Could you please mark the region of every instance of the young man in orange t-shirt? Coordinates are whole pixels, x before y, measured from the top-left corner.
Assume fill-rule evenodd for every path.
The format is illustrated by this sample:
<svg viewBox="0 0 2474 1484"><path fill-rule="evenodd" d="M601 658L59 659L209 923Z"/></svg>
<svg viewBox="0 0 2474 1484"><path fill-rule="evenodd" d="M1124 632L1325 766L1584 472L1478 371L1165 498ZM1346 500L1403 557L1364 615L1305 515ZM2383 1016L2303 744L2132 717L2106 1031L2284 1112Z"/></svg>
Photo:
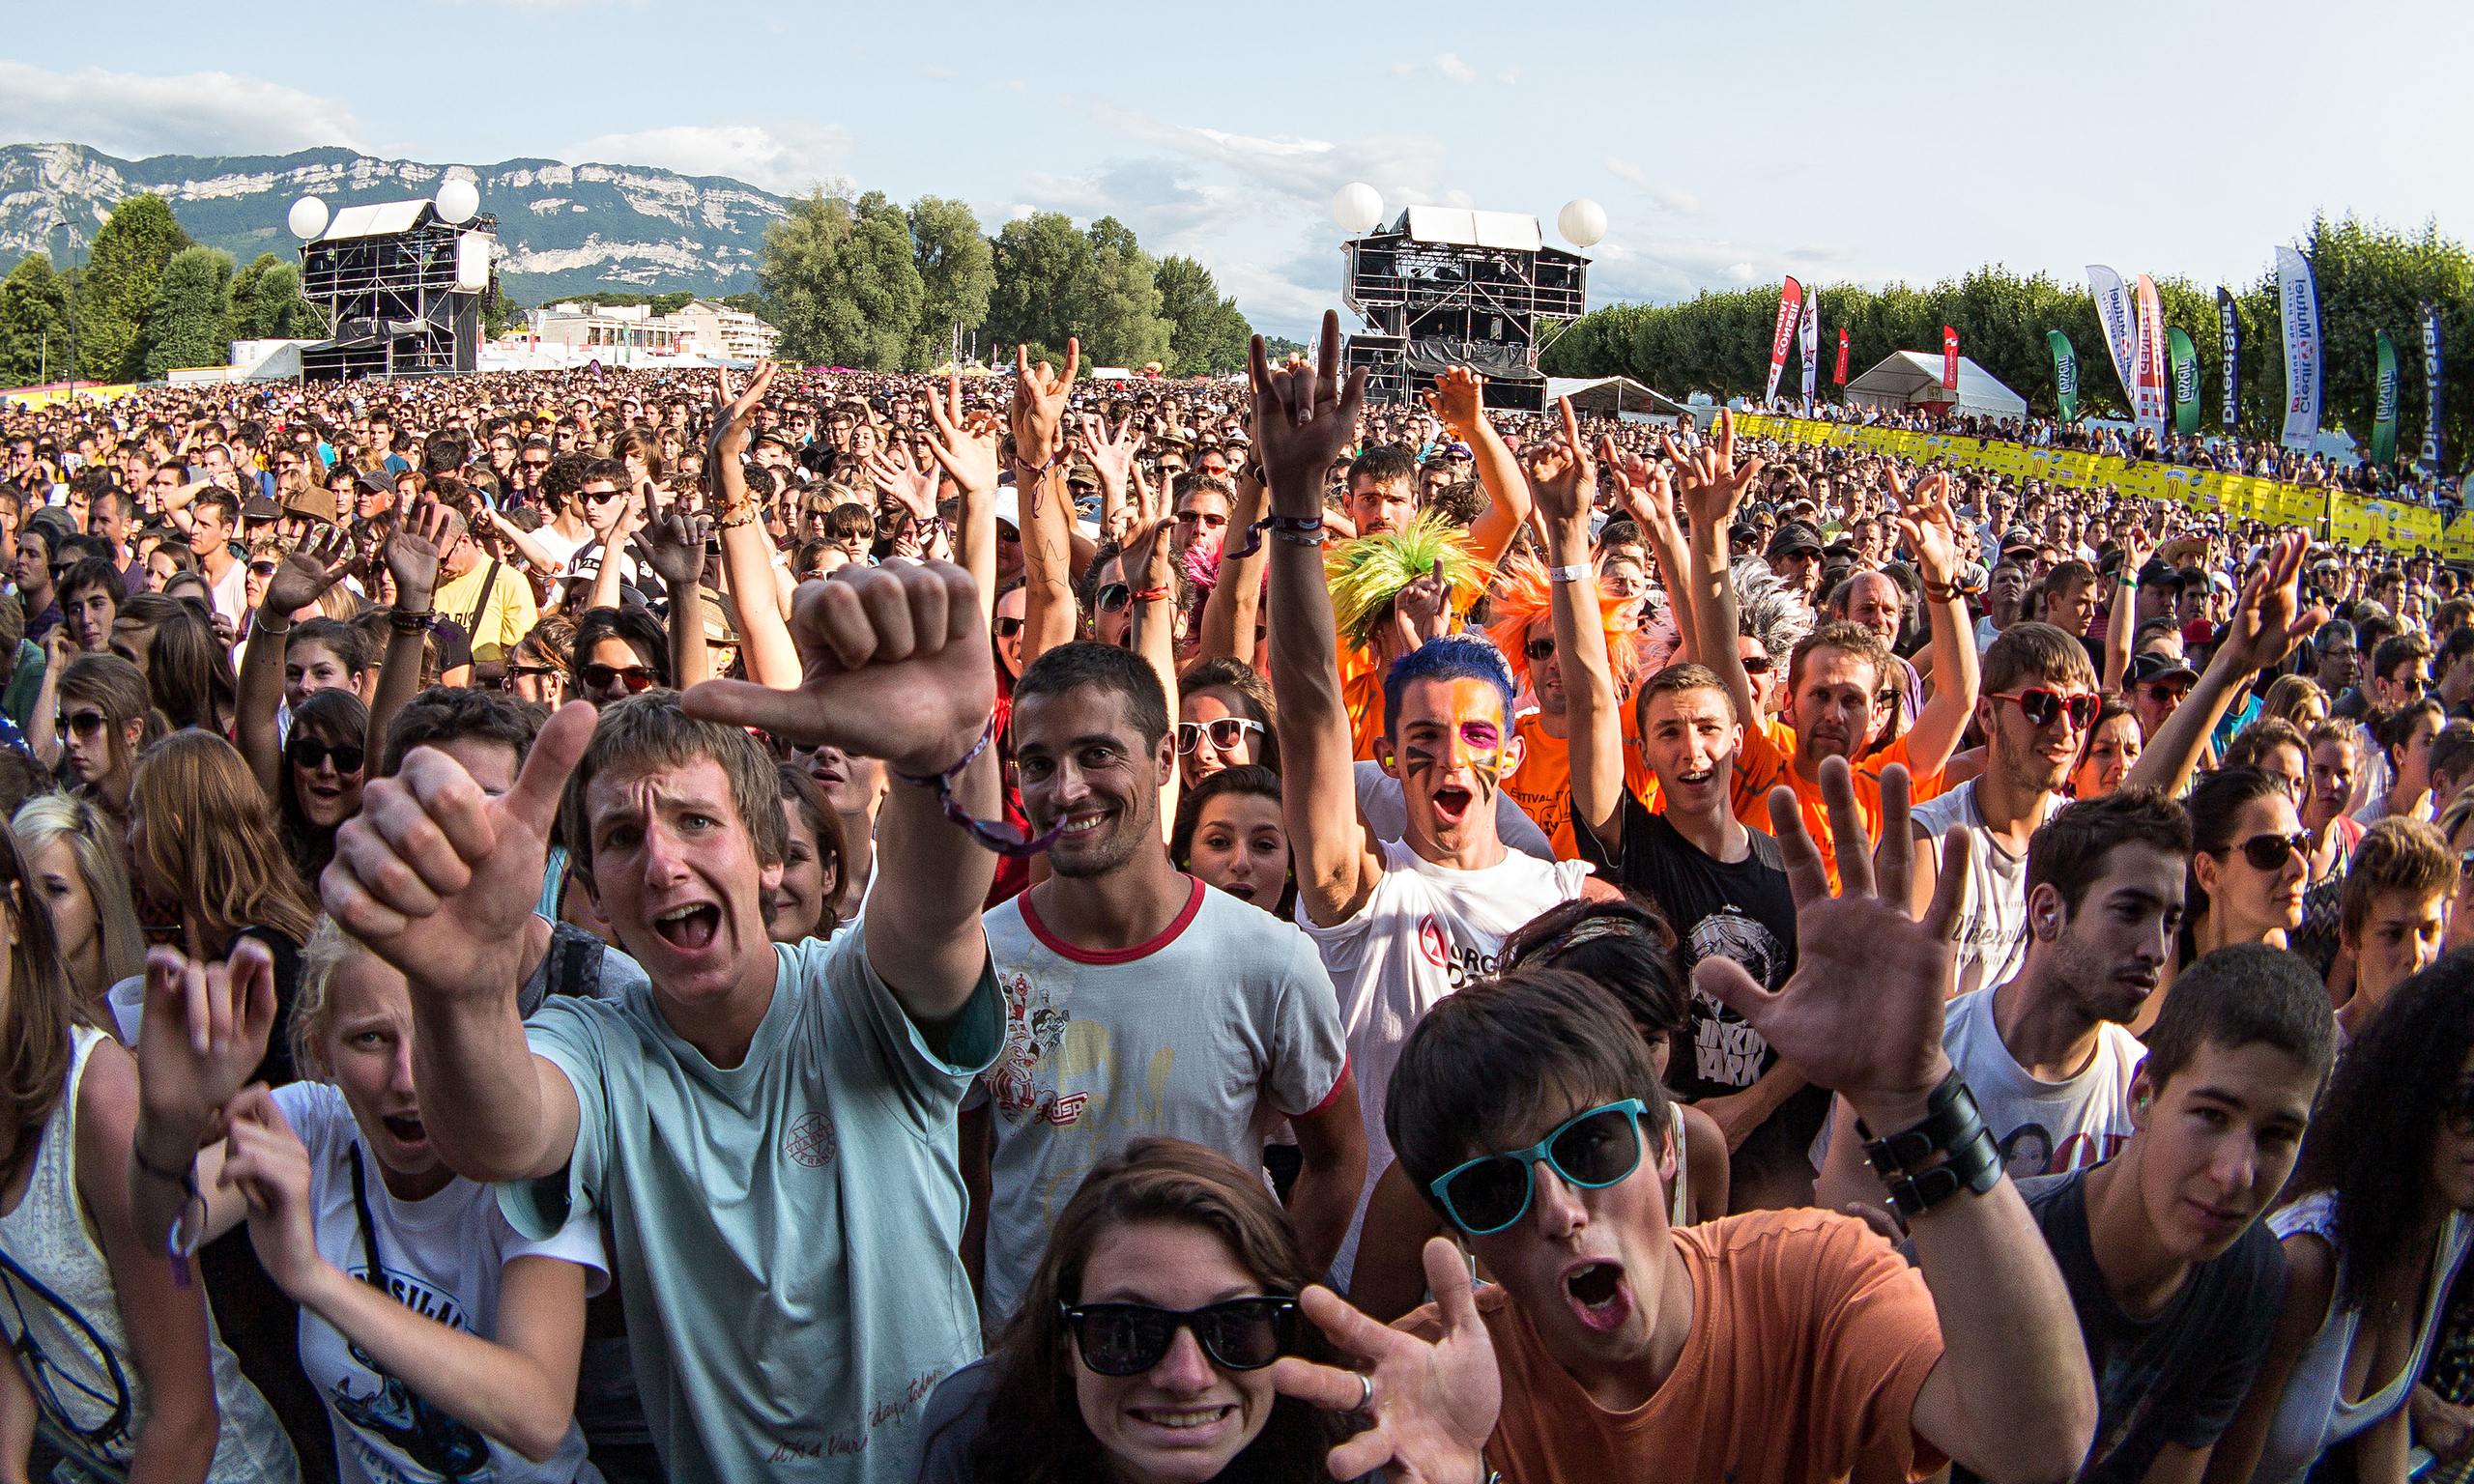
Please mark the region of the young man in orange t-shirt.
<svg viewBox="0 0 2474 1484"><path fill-rule="evenodd" d="M1814 1210L1753 1213L1677 1231L1665 1218L1665 1182L1674 1168L1665 1099L1639 1034L1611 993L1581 977L1531 970L1463 990L1429 1009L1403 1049L1386 1109L1400 1164L1496 1282L1475 1297L1464 1258L1440 1239L1425 1249L1426 1279L1439 1300L1389 1331L1318 1288L1300 1301L1341 1353L1372 1362L1364 1374L1283 1358L1271 1378L1280 1391L1369 1418L1328 1461L1336 1478L1392 1462L1419 1480L1472 1484L1495 1470L1523 1484L1668 1479L1684 1484L1798 1484L1848 1477L1922 1479L1950 1460L1985 1477L2064 1479L2088 1447L2098 1414L2095 1390L2065 1284L1939 1046L1959 876L1917 922L1905 907L1911 861L1903 771L1890 770L1880 869L1852 847L1839 864L1848 889L1833 899L1789 793L1777 793L1774 825L1799 902L1799 969L1781 992L1764 991L1729 959L1704 959L1695 976L1821 1085L1836 1087L1889 1142L1881 1158L1913 1232L1915 1269L1855 1218ZM1858 830L1845 762L1825 764L1826 799L1846 842Z"/></svg>

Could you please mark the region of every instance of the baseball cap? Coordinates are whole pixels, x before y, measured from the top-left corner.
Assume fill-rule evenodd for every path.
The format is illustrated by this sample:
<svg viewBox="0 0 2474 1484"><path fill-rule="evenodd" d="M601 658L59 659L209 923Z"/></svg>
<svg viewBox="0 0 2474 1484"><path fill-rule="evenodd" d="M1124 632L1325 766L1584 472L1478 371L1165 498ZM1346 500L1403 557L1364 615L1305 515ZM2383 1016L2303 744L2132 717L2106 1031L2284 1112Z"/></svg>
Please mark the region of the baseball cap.
<svg viewBox="0 0 2474 1484"><path fill-rule="evenodd" d="M2171 654L2149 652L2133 655L2125 685L2138 685L2156 680L2178 678L2188 685L2196 682L2198 674L2183 659Z"/></svg>
<svg viewBox="0 0 2474 1484"><path fill-rule="evenodd" d="M1795 554L1819 555L1824 551L1818 532L1812 526L1799 521L1790 521L1779 528L1771 537L1765 551L1765 557L1772 559Z"/></svg>
<svg viewBox="0 0 2474 1484"><path fill-rule="evenodd" d="M2015 550L2035 551L2039 545L2035 537L2025 526L2013 526L2003 532L2000 543L2000 553L2005 556Z"/></svg>

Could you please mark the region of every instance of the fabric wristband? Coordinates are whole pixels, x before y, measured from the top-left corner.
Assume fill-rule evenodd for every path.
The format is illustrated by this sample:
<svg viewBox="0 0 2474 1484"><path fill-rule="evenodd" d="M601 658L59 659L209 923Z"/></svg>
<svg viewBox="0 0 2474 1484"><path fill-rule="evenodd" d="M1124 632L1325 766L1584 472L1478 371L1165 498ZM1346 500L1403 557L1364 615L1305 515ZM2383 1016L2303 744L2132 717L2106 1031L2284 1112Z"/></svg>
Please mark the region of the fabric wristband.
<svg viewBox="0 0 2474 1484"><path fill-rule="evenodd" d="M986 752L994 734L995 720L992 714L976 742L959 761L936 774L913 775L888 768L891 777L906 785L934 789L940 809L947 819L966 831L983 845L1002 856L1027 858L1047 850L1061 834L1062 823L1036 837L1003 819L989 821L974 818L952 794L952 783Z"/></svg>
<svg viewBox="0 0 2474 1484"><path fill-rule="evenodd" d="M1595 574L1588 563L1566 565L1551 565L1547 567L1546 574L1551 582L1575 584L1590 580Z"/></svg>

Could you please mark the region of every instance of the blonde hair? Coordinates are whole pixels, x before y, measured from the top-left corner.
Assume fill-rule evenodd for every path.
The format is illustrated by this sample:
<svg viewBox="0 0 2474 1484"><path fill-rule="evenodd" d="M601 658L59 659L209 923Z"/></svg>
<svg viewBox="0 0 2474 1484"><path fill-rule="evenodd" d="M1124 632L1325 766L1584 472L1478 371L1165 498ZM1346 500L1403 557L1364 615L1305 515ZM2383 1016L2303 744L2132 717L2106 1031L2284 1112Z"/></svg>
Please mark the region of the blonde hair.
<svg viewBox="0 0 2474 1484"><path fill-rule="evenodd" d="M313 934L318 914L291 862L264 795L238 751L221 737L192 727L164 737L140 755L132 783L130 812L145 826L142 867L173 885L185 925L199 928L205 951L219 957L244 928L275 928L298 944Z"/></svg>
<svg viewBox="0 0 2474 1484"><path fill-rule="evenodd" d="M334 980L351 958L368 952L330 918L322 917L302 947L299 975L286 1031L295 1068L305 1080L332 1081L332 1072L323 1052L323 1042L331 1023Z"/></svg>
<svg viewBox="0 0 2474 1484"><path fill-rule="evenodd" d="M55 839L67 842L93 905L101 939L104 985L97 990L144 972L146 946L117 842L118 829L90 799L52 791L25 800L11 821L22 850L30 856Z"/></svg>

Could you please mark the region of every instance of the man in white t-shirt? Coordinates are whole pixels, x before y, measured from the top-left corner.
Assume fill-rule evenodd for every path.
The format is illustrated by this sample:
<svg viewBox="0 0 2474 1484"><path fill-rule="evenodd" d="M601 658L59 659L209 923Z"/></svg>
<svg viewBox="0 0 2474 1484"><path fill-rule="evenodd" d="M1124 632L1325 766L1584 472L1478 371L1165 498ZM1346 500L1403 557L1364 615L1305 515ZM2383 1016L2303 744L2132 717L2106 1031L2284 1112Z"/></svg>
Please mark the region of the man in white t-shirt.
<svg viewBox="0 0 2474 1484"><path fill-rule="evenodd" d="M1049 877L984 916L1006 1021L1004 1049L973 1093L986 1100L965 1125L964 1173L978 1191L981 1160L988 1178L981 1307L992 1331L1011 1318L1047 1245L1051 1223L1091 1167L1147 1134L1184 1138L1258 1168L1265 1135L1285 1120L1303 1160L1287 1208L1309 1269L1319 1272L1336 1255L1364 1182L1365 1139L1332 981L1300 930L1175 869L1162 841L1162 789L1177 777L1165 693L1143 657L1118 646L1078 642L1049 649L1028 667L1013 691L1012 734L1023 808L1034 833L1059 832L1047 853Z"/></svg>
<svg viewBox="0 0 2474 1484"><path fill-rule="evenodd" d="M549 606L571 614L582 612L614 540L618 545L619 582L634 586L649 599L659 595L648 571L628 548L623 524L634 495L627 487L625 467L618 460L590 460L583 469L581 484L572 499L580 504L590 536L572 553L554 588Z"/></svg>
<svg viewBox="0 0 2474 1484"><path fill-rule="evenodd" d="M2026 899L2030 937L2017 977L1950 1001L1943 1024L1943 1049L1971 1091L2013 1176L2066 1172L2094 1165L2113 1155L2134 1130L2129 1089L2144 1052L2128 1026L2159 985L2180 925L2191 841L2189 818L2179 804L2149 788L2129 787L2062 809L2032 836L2027 854ZM1864 1165L1854 1114L1842 1098L1834 1105L1814 1203L1827 1210L1876 1200L1879 1181Z"/></svg>
<svg viewBox="0 0 2474 1484"><path fill-rule="evenodd" d="M1258 392L1254 420L1276 520L1271 564L1271 667L1283 768L1283 815L1298 882L1297 918L1317 944L1338 990L1367 1134L1366 1191L1393 1158L1383 1121L1383 1100L1401 1044L1423 1012L1444 996L1496 970L1505 938L1539 913L1581 894L1590 869L1576 860L1551 863L1507 849L1494 827L1502 778L1518 760L1510 725L1513 687L1502 655L1483 639L1463 635L1433 638L1394 664L1383 681L1386 728L1377 758L1403 783L1408 829L1396 842L1373 839L1357 813L1351 720L1343 703L1332 602L1324 572L1319 526L1323 478L1352 435L1355 392L1301 423L1269 403L1275 392ZM1345 1282L1355 1252L1355 1223L1335 1270ZM1336 380L1322 391L1340 396Z"/></svg>
<svg viewBox="0 0 2474 1484"><path fill-rule="evenodd" d="M1982 658L1974 725L1987 737L1983 769L1976 778L1949 792L1914 805L1911 817L1919 843L1913 888L1917 911L1934 897L1942 836L1954 824L1974 835L1956 946L1959 994L2005 982L2018 972L2028 943L2026 858L2029 839L2052 813L2084 746L2101 700L2095 674L2083 645L2060 627L2024 620L2003 630Z"/></svg>

